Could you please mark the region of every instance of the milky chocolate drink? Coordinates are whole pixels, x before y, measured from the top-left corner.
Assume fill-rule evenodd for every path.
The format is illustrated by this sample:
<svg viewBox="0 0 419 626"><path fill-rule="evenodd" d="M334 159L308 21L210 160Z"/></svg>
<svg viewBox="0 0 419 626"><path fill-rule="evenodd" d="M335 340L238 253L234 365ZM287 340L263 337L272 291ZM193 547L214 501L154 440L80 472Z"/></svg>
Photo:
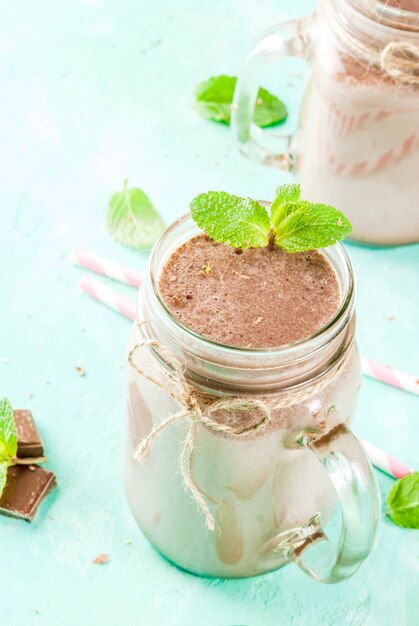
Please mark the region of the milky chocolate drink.
<svg viewBox="0 0 419 626"><path fill-rule="evenodd" d="M148 338L157 338L185 364L184 373L187 384L214 399L257 397L267 403L283 396L297 399L286 407L273 410L271 420L264 428L236 437L198 425L189 469L217 521L214 532L206 528L205 517L185 486L179 463L189 426L188 419L174 422L159 433L142 463L134 462L133 453L140 442L162 421L179 412L179 403L169 394L167 376L151 350L142 347L135 354L136 365L147 375L162 381L160 387L128 367L128 421L124 470L127 499L138 525L157 549L177 565L196 573L212 576L243 577L274 570L288 560L288 546L274 551L279 533L305 524L317 512L326 520L337 497L325 470L311 452L295 447L295 433L307 428L323 433L340 422L348 422L354 413L360 381L359 357L353 339L353 302L348 293L347 277L336 272L335 255L342 255L341 247L326 254L320 251L290 255L278 248L236 250L199 234L186 239L164 256L164 246L154 252L139 298L138 319L146 323L134 326L130 347ZM222 412L216 419L235 428L252 425L261 417L256 410ZM293 346L281 350L280 344Z"/></svg>
<svg viewBox="0 0 419 626"><path fill-rule="evenodd" d="M336 311L340 301L339 288L335 273L322 254L317 251L289 254L276 246L263 248L235 249L225 244L220 244L201 234L186 242L171 255L160 278L160 291L167 305L181 323L212 341L233 346L261 348L273 347L297 341L314 333L327 323Z"/></svg>
<svg viewBox="0 0 419 626"><path fill-rule="evenodd" d="M330 74L318 68L313 75L305 97L301 113L300 130L296 143L297 160L296 169L304 197L339 207L353 224L352 237L360 242L384 245L403 244L419 240L419 83L405 84L394 80L377 68L370 67L348 55L343 55L338 69Z"/></svg>

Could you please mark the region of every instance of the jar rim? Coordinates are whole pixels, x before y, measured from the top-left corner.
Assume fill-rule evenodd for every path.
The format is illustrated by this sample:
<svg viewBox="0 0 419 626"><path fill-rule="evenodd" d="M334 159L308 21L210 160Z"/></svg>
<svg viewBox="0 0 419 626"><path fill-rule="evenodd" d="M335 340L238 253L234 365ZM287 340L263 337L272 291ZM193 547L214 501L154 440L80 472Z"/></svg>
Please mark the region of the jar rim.
<svg viewBox="0 0 419 626"><path fill-rule="evenodd" d="M352 312L355 298L355 280L352 265L348 255L343 246L339 243L321 250L335 272L338 264L342 267L347 278L343 287L340 305L332 318L323 326L309 336L290 343L272 347L240 347L216 342L196 332L184 324L172 313L161 295L158 284L162 265L161 258L168 240L182 228L187 228L187 236L184 241L203 231L193 222L190 212L188 212L177 219L164 231L153 247L147 268L154 298L158 305L160 312L168 323L173 324L190 340L198 341L201 345L220 350L225 354L246 356L267 355L271 357L293 357L299 350L316 351L323 338L328 341L333 337L338 334ZM164 262L169 258L170 254L166 254ZM180 245L179 241L174 249ZM139 307L137 306L137 318Z"/></svg>
<svg viewBox="0 0 419 626"><path fill-rule="evenodd" d="M370 21L392 32L396 31L400 35L404 34L410 37L415 36L419 34L419 11L413 11L390 5L386 2L382 0L330 0L333 5L341 4L351 8L355 12L357 16L361 16Z"/></svg>

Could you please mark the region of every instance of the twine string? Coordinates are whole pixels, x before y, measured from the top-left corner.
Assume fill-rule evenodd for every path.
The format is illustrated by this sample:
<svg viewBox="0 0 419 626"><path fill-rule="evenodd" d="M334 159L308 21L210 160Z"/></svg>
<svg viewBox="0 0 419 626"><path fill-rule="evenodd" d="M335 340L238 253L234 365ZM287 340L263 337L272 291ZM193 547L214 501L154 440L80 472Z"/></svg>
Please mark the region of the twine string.
<svg viewBox="0 0 419 626"><path fill-rule="evenodd" d="M382 51L380 55L380 65L391 77L404 83L419 84L419 47L406 42L389 42Z"/></svg>

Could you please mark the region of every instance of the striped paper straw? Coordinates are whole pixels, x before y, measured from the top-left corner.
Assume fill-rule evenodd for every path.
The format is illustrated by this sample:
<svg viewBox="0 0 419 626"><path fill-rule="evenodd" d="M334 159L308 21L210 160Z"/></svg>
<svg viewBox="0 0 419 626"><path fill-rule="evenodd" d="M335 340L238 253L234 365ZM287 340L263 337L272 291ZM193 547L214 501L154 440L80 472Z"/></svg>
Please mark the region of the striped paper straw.
<svg viewBox="0 0 419 626"><path fill-rule="evenodd" d="M396 479L399 479L409 474L413 473L414 470L397 459L370 443L358 437L359 440L372 464L377 468Z"/></svg>
<svg viewBox="0 0 419 626"><path fill-rule="evenodd" d="M386 365L381 364L375 361L363 357L361 358L362 366L362 371L364 375L392 386L414 394L419 395L419 378L405 373Z"/></svg>
<svg viewBox="0 0 419 626"><path fill-rule="evenodd" d="M93 298L133 321L136 319L136 311L134 303L130 300L120 295L112 289L93 278L88 277L84 277L81 281L80 285L83 291L88 294Z"/></svg>
<svg viewBox="0 0 419 626"><path fill-rule="evenodd" d="M142 281L142 275L140 271L127 267L113 261L97 255L87 250L75 248L70 255L74 263L78 265L94 272L132 286L138 288Z"/></svg>

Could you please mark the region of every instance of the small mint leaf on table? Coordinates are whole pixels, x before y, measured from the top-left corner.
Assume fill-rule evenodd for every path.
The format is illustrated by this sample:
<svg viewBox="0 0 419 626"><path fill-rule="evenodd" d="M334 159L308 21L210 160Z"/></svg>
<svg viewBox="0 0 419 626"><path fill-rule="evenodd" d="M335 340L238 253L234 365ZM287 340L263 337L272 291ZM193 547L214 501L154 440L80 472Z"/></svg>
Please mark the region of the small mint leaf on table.
<svg viewBox="0 0 419 626"><path fill-rule="evenodd" d="M399 526L409 528L419 529L419 472L414 472L398 480L390 492L387 503L389 508L387 514L393 522Z"/></svg>
<svg viewBox="0 0 419 626"><path fill-rule="evenodd" d="M200 115L204 118L228 124L230 123L231 107L233 99L236 82L236 78L223 75L221 76L213 77L199 84L195 91L195 106Z"/></svg>
<svg viewBox="0 0 419 626"><path fill-rule="evenodd" d="M7 474L9 465L10 464L5 461L1 461L3 462L0 462L0 498L2 494L7 481Z"/></svg>
<svg viewBox="0 0 419 626"><path fill-rule="evenodd" d="M164 229L164 223L161 217L144 191L137 187L129 188L127 181L124 181L124 186L123 190L114 194L109 203L107 218L107 224L108 230L113 238L128 247L138 250L150 248L155 242Z"/></svg>
<svg viewBox="0 0 419 626"><path fill-rule="evenodd" d="M287 110L284 104L281 100L264 88L260 88L258 94L255 107L253 120L255 124L261 128L269 127L285 120L288 114Z"/></svg>
<svg viewBox="0 0 419 626"><path fill-rule="evenodd" d="M6 484L8 467L12 464L17 452L17 436L13 410L9 399L3 398L0 402L0 498Z"/></svg>
<svg viewBox="0 0 419 626"><path fill-rule="evenodd" d="M191 203L191 211L193 219L206 234L217 242L226 243L236 248L261 247L268 245L271 226L269 217L265 208L256 201L249 198L238 197L224 192L209 192L197 196Z"/></svg>
<svg viewBox="0 0 419 626"><path fill-rule="evenodd" d="M195 106L200 115L207 119L228 124L230 123L231 113L231 107L233 100L237 79L236 77L222 75L213 77L199 84L195 91ZM287 116L287 110L283 102L278 98L265 89L260 87L257 98L254 113L254 122L260 127L267 127L285 120Z"/></svg>
<svg viewBox="0 0 419 626"><path fill-rule="evenodd" d="M6 398L3 398L0 402L0 463L6 463L11 462L16 455L17 451L17 437L13 411L10 401Z"/></svg>

